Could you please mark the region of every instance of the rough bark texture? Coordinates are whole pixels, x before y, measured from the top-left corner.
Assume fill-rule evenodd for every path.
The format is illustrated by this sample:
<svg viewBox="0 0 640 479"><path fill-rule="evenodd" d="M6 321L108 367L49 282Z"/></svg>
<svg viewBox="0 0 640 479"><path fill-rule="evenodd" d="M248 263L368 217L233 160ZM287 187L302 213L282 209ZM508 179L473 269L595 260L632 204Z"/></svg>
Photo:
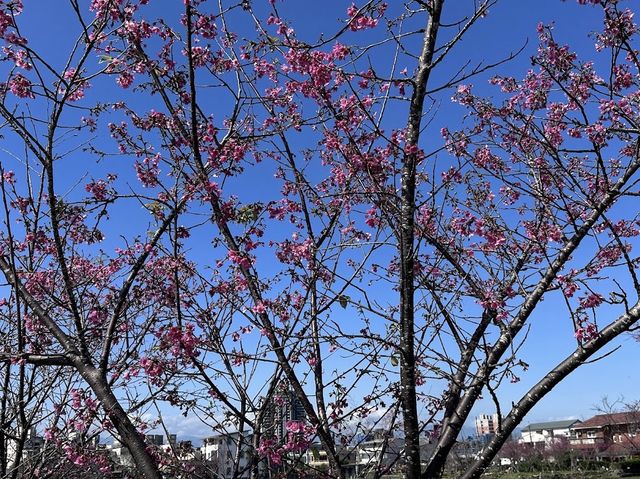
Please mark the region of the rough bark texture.
<svg viewBox="0 0 640 479"><path fill-rule="evenodd" d="M415 286L414 270L415 266L415 216L417 154L425 96L430 74L444 0L434 1L429 17L417 73L413 85L414 89L410 105L409 120L407 131L407 146L402 173L401 191L400 234L399 248L401 269L400 284L400 331L401 335L400 360L400 392L403 414L403 427L405 438L406 478L411 479L418 479L421 474L420 449L420 428L417 410L416 391L415 338L414 304Z"/></svg>
<svg viewBox="0 0 640 479"><path fill-rule="evenodd" d="M161 479L162 475L155 460L149 452L142 436L138 431L125 411L113 393L106 380L97 368L83 363L76 363L75 365L81 375L89 385L98 398L111 421L118 432L120 439L130 452L137 469L146 479Z"/></svg>

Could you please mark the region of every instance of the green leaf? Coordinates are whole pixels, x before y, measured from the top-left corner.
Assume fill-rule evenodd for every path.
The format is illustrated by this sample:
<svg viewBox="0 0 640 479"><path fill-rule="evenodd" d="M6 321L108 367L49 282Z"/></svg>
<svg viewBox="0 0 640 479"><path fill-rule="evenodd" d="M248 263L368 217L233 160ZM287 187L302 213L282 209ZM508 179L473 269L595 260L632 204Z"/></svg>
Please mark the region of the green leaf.
<svg viewBox="0 0 640 479"><path fill-rule="evenodd" d="M258 202L256 203L251 203L243 206L239 208L236 215L236 219L238 223L243 224L247 224L255 222L258 218L263 208L262 203Z"/></svg>

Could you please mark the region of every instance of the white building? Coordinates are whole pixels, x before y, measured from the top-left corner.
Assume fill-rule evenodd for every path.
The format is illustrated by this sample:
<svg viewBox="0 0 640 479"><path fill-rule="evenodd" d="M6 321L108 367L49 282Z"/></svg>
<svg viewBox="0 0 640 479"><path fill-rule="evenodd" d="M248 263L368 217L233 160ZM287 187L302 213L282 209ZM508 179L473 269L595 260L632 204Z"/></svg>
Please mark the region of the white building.
<svg viewBox="0 0 640 479"><path fill-rule="evenodd" d="M529 444L541 444L548 445L563 439L569 439L571 434L570 430L575 425L582 422L576 419L569 419L567 420L528 424L522 431L522 436L519 442Z"/></svg>
<svg viewBox="0 0 640 479"><path fill-rule="evenodd" d="M160 449L164 454L185 462L196 461L201 458L201 447L194 448L191 441L179 441L177 442L172 442L159 446Z"/></svg>
<svg viewBox="0 0 640 479"><path fill-rule="evenodd" d="M368 471L373 471L379 466L386 467L398 462L404 446L404 441L400 438L390 436L385 430L376 430L371 433L361 442L357 446L355 450L356 468L356 474L360 474L364 477Z"/></svg>
<svg viewBox="0 0 640 479"><path fill-rule="evenodd" d="M239 475L235 477L240 479L249 478L250 474L249 468L250 464L252 447L252 435L249 433L244 433L242 437L238 431L233 433L223 434L205 438L203 444L200 448L200 455L203 460L210 464L212 469L216 470L217 474L221 477L228 479L234 478L234 474L236 459L238 456L238 467Z"/></svg>
<svg viewBox="0 0 640 479"><path fill-rule="evenodd" d="M31 428L28 433L28 435L21 449L21 460L24 461L36 458L41 452L45 443L44 438L38 435L35 428ZM18 443L13 439L9 439L6 446L7 448L6 456L8 465L10 466L15 463L18 447Z"/></svg>
<svg viewBox="0 0 640 479"><path fill-rule="evenodd" d="M358 438L356 443L348 446L337 446L336 450L346 478L353 479L375 476L379 469L385 470L392 475L399 473L403 469L404 461L402 455L404 448L404 442L402 438L392 436L385 430L376 430ZM306 465L313 469L322 477L322 472L329 468L328 454L321 444L315 443L303 454L303 460ZM424 465L435 446L425 437L421 438L420 451L421 459Z"/></svg>
<svg viewBox="0 0 640 479"><path fill-rule="evenodd" d="M115 463L124 467L133 467L134 465L133 459L127 447L125 446L117 440L114 440L113 443L107 446L107 450Z"/></svg>

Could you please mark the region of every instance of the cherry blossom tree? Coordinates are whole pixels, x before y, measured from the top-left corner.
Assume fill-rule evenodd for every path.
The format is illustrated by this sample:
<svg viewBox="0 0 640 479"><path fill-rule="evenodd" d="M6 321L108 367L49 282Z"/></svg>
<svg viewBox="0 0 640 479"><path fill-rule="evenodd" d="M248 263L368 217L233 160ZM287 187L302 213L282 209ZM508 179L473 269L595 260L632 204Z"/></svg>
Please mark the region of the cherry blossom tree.
<svg viewBox="0 0 640 479"><path fill-rule="evenodd" d="M235 473L241 475L243 447L256 451L248 467L256 478L262 467L305 466L297 460L313 441L320 441L329 465L323 477L342 477L356 438L382 426L405 442L398 464L409 479L442 477L444 465L472 409L484 393L494 399L501 419L498 432L461 477L478 478L525 414L561 380L637 323L640 311L633 239L640 231L635 203L639 166L637 26L627 5L613 0L579 1L603 13L603 28L594 38L599 62L580 59L549 24L538 26L539 48L522 79L500 75L500 66L518 53L455 64L465 34L487 18L499 0L465 1L463 19L451 20L462 9L439 0L345 4L331 33L318 34L287 16L287 2L187 0L168 4L146 0L60 1L69 36L54 48L24 34L31 7L14 0L0 2L0 34L3 40L2 127L4 155L1 163L3 220L0 266L5 279L0 315L4 392L34 377L29 395L35 415L24 417L25 405L0 408L2 448L10 422L19 435L35 424L76 469L109 475L114 465L86 445L93 434L112 434L128 448L141 477L194 474L175 451L164 455L145 442L144 432L164 425L167 410L198 418L217 432L239 433ZM528 366L518 354L542 300L558 303L558 321L570 325L574 350L506 411L499 395L503 384L518 381ZM294 395L308 421L290 421L280 436L268 433L269 409ZM437 127L435 102L467 113L460 126ZM488 98L470 84L490 75L495 94ZM420 449L427 436L436 446L426 459Z"/></svg>

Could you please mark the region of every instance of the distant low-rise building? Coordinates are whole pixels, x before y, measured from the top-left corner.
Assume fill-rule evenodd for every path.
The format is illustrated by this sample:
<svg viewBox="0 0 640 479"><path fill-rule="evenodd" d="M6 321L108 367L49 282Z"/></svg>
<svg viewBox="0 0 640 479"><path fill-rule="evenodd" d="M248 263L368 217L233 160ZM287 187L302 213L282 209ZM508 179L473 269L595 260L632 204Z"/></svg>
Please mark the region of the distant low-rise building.
<svg viewBox="0 0 640 479"><path fill-rule="evenodd" d="M402 470L405 464L403 456L404 440L391 434L386 430L378 429L355 438L353 443L343 446L337 445L336 451L346 479L354 479L370 477L377 477L379 473L384 477L402 474ZM305 452L302 459L308 468L314 470L317 477L323 477L322 474L329 469L329 461L327 453L321 444L315 442ZM426 437L421 437L420 446L421 461L426 464L435 445Z"/></svg>
<svg viewBox="0 0 640 479"><path fill-rule="evenodd" d="M107 449L113 462L117 465L127 468L134 466L133 458L129 451L127 447L123 445L120 441L114 440Z"/></svg>
<svg viewBox="0 0 640 479"><path fill-rule="evenodd" d="M306 466L321 477L323 473L329 469L329 461L327 453L323 446L318 443L313 443L303 454L302 459ZM356 449L351 446L343 446L337 445L336 452L339 458L346 479L356 479L356 468L357 456Z"/></svg>
<svg viewBox="0 0 640 479"><path fill-rule="evenodd" d="M107 449L114 463L125 468L129 468L134 466L134 461L127 447L125 446L119 441L116 438L111 445ZM177 444L177 434L170 434L167 436L165 442L165 436L161 434L147 434L144 441L165 453L173 451Z"/></svg>
<svg viewBox="0 0 640 479"><path fill-rule="evenodd" d="M597 415L573 427L570 442L571 448L598 459L605 458L622 458L640 455L640 411L629 411L623 412Z"/></svg>
<svg viewBox="0 0 640 479"><path fill-rule="evenodd" d="M38 435L35 428L31 428L28 432L26 439L21 447L18 446L18 442L14 440L9 440L7 444L7 463L12 464L15 460L19 449L20 451L22 460L24 461L32 459L39 455L44 447L45 441L43 437Z"/></svg>
<svg viewBox="0 0 640 479"><path fill-rule="evenodd" d="M521 438L519 442L527 444L542 445L548 445L561 440L566 440L570 438L572 428L581 423L581 421L574 419L566 419L568 420L553 421L536 423L532 423L526 426L521 432Z"/></svg>
<svg viewBox="0 0 640 479"><path fill-rule="evenodd" d="M252 435L249 433L240 434L238 431L233 433L221 434L205 438L200 449L200 457L210 465L211 469L215 470L220 478L231 479L242 479L250 477L249 467L252 455ZM237 462L237 475L236 472L236 460Z"/></svg>
<svg viewBox="0 0 640 479"><path fill-rule="evenodd" d="M396 437L390 437L389 433L385 430L376 430L371 433L355 447L355 474L366 478L367 473L373 472L380 468L384 469L396 466L400 466L400 458L404 445L403 439Z"/></svg>

